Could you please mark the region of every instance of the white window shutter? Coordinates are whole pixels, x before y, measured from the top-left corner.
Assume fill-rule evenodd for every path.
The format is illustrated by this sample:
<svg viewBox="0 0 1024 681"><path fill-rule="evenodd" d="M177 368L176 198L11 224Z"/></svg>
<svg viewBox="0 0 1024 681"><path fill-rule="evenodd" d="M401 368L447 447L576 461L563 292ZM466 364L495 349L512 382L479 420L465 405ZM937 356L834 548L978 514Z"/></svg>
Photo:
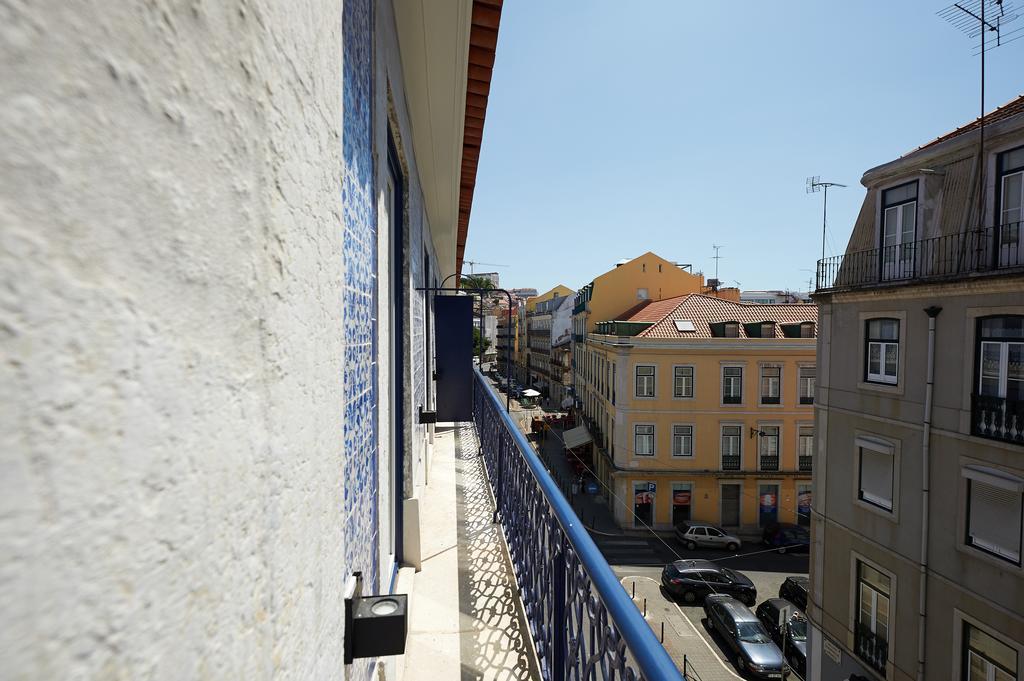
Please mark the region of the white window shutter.
<svg viewBox="0 0 1024 681"><path fill-rule="evenodd" d="M1021 541L1021 512L1022 498L1021 494L976 479L971 481L969 532L974 544L998 554L1016 562L1020 561Z"/></svg>
<svg viewBox="0 0 1024 681"><path fill-rule="evenodd" d="M860 487L863 498L870 502L891 510L893 505L893 455L861 448L861 474Z"/></svg>

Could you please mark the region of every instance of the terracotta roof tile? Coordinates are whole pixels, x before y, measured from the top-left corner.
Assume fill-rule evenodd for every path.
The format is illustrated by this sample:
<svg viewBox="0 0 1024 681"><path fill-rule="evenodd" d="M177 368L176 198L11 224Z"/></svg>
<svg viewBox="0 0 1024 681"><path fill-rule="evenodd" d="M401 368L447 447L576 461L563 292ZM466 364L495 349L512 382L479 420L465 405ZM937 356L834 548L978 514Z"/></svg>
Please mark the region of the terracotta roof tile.
<svg viewBox="0 0 1024 681"><path fill-rule="evenodd" d="M687 296L678 296L657 301L649 300L644 301L615 317L610 321L637 322L656 322L661 320L676 307Z"/></svg>
<svg viewBox="0 0 1024 681"><path fill-rule="evenodd" d="M1024 95L1019 95L1017 98L985 114L985 124L987 125L1024 113ZM918 150L927 148L974 130L980 127L981 120L980 117L919 147Z"/></svg>
<svg viewBox="0 0 1024 681"><path fill-rule="evenodd" d="M656 323L639 333L637 337L652 338L713 338L709 324L730 321L740 322L740 338L747 338L742 324L769 321L776 322L776 338L784 338L780 325L810 321L816 323L818 318L817 304L761 304L739 303L701 294L689 294L684 296L646 304L645 309L634 308L628 312L634 313L632 318L620 318L621 321L652 321ZM675 320L688 320L693 322L695 328L694 332L679 332L675 324ZM656 307L660 316L655 320L652 308Z"/></svg>

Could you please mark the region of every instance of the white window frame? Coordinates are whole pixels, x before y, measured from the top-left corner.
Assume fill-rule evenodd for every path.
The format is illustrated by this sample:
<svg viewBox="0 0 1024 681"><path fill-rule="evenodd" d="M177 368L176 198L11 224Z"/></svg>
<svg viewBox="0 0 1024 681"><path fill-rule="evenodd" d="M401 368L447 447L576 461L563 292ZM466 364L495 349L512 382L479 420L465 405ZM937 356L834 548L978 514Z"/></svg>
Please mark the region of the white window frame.
<svg viewBox="0 0 1024 681"><path fill-rule="evenodd" d="M674 399L694 399L695 395L696 369L694 365L673 365L672 370L672 387ZM683 380L685 385L686 376L680 377L675 374L680 369L690 369L689 384L689 394L680 394L677 388L677 381Z"/></svg>
<svg viewBox="0 0 1024 681"><path fill-rule="evenodd" d="M779 461L776 469L763 469L761 465L761 456L773 456L771 452L765 450L765 443L771 439L762 435L758 435L757 442L757 453L758 459L757 466L758 470L774 471L778 471L782 470L782 434L783 428L781 423L758 423L758 431L767 433L766 429L775 429L775 450L774 455Z"/></svg>
<svg viewBox="0 0 1024 681"><path fill-rule="evenodd" d="M634 395L636 398L647 399L652 399L656 397L656 365L644 364L637 364L634 369L635 388ZM645 380L642 382L646 385L649 381L649 390L650 394L641 394L641 377ZM651 369L652 374L641 376L640 371L642 369Z"/></svg>
<svg viewBox="0 0 1024 681"><path fill-rule="evenodd" d="M758 399L761 406L777 407L782 405L782 388L784 377L783 365L779 363L766 363L759 366L759 384ZM778 377L765 376L765 369L778 369ZM765 396L765 382L766 378L769 382L769 395ZM766 396L768 399L777 398L777 402L765 402ZM775 395L770 394L772 392L771 387L774 384Z"/></svg>
<svg viewBox="0 0 1024 681"><path fill-rule="evenodd" d="M672 429L671 436L672 440L671 447L671 456L674 458L693 458L694 452L695 429L693 424L687 423L677 423L672 425ZM677 453L677 439L681 440L684 444L688 439L688 453L685 453L687 447L683 447L683 453ZM677 433L677 428L682 429L689 429L689 434Z"/></svg>
<svg viewBox="0 0 1024 681"><path fill-rule="evenodd" d="M855 472L853 476L854 494L854 502L858 505L891 519L897 519L899 488L899 452L894 443L874 436L858 435L855 439ZM884 499L870 492L866 498L862 483L863 467L862 457L865 450L882 455L891 457L890 498L887 506Z"/></svg>
<svg viewBox="0 0 1024 681"><path fill-rule="evenodd" d="M1014 676L1010 676L1011 679L1020 679L1022 670L1022 660L1024 660L1024 645L1006 636L1005 631L1001 631L986 623L980 621L958 609L954 609L954 630L956 634L956 652L955 659L957 663L955 681L978 681L969 675L969 656L972 652L966 632L968 626L997 641L1012 651L1016 657L1017 669ZM999 678L990 672L984 677L985 681ZM985 656L978 656L991 663Z"/></svg>
<svg viewBox="0 0 1024 681"><path fill-rule="evenodd" d="M865 320L864 332L865 352L864 374L868 382L895 385L899 383L901 358L900 347L901 336L903 329L902 319L887 317L873 317ZM872 321L891 321L897 323L896 340L872 340L868 332ZM895 373L891 375L886 371L887 353L890 348L895 349L896 355ZM879 348L879 372L875 373L871 371L871 358L873 346Z"/></svg>
<svg viewBox="0 0 1024 681"><path fill-rule="evenodd" d="M722 460L727 454L725 450L725 435L724 430L727 428L737 428L738 432L735 436L729 435L736 438L736 450L735 455L739 456L740 462L738 470L743 470L742 460L743 452L743 424L739 423L720 423L720 434L719 441L720 457L719 461L721 469L725 470L722 464Z"/></svg>
<svg viewBox="0 0 1024 681"><path fill-rule="evenodd" d="M721 391L720 396L722 406L738 406L743 404L743 392L744 366L735 364L725 364L721 366L721 382L720 387ZM730 381L738 379L739 393L739 401L735 402L726 402L726 369L738 369L741 374L737 377L728 377Z"/></svg>
<svg viewBox="0 0 1024 681"><path fill-rule="evenodd" d="M799 457L808 456L813 459L814 451L815 425L810 422L805 424L797 424L797 446L798 466L799 464ZM801 432L805 430L811 430L809 435Z"/></svg>
<svg viewBox="0 0 1024 681"><path fill-rule="evenodd" d="M1024 480L1010 473L982 465L964 465L961 472L966 481L963 542L967 547L1021 568L1024 555ZM1017 547L1004 547L980 533L975 534L971 521L974 496L980 490L974 483L996 489L1010 500L1015 496L1018 505L1015 518L1007 518L1008 522L1017 522Z"/></svg>
<svg viewBox="0 0 1024 681"><path fill-rule="evenodd" d="M634 423L634 432L633 455L637 457L646 458L653 458L656 454L656 427L654 423ZM640 449L638 445L640 436L650 439L650 453L640 453ZM640 428L650 428L650 433L645 433L641 434L639 431Z"/></svg>
<svg viewBox="0 0 1024 681"><path fill-rule="evenodd" d="M866 588L870 593L871 600L869 628L873 634L878 635L878 606L879 598L885 598L888 602L885 626L885 639L887 646L887 658L886 663L893 658L893 624L895 619L894 606L896 601L895 594L895 575L853 553L854 562L852 576L854 586L853 593L854 606L851 612L854 624L860 624L862 605L862 588ZM870 584L861 581L859 568L861 564L871 568L883 575L889 580L889 586L888 593L883 593Z"/></svg>
<svg viewBox="0 0 1024 681"><path fill-rule="evenodd" d="M798 403L801 405L810 405L814 403L816 387L816 374L817 365L798 365ZM804 372L810 370L814 375L810 377L805 376Z"/></svg>

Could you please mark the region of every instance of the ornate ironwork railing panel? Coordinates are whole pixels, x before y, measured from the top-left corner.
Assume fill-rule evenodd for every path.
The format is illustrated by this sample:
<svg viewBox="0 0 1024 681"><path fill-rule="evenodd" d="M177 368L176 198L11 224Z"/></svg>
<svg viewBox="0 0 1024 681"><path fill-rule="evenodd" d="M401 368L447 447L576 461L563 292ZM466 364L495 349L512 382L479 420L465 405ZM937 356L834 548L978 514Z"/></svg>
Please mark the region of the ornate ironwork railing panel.
<svg viewBox="0 0 1024 681"><path fill-rule="evenodd" d="M972 433L979 436L1011 443L1024 445L1024 401L1020 401L997 397L972 394Z"/></svg>
<svg viewBox="0 0 1024 681"><path fill-rule="evenodd" d="M813 456L807 455L800 455L798 458L798 470L801 472L811 472L813 463Z"/></svg>
<svg viewBox="0 0 1024 681"><path fill-rule="evenodd" d="M858 622L855 626L854 637L854 648L858 656L884 677L886 673L886 663L888 655L888 645L887 640L872 632L869 628Z"/></svg>
<svg viewBox="0 0 1024 681"><path fill-rule="evenodd" d="M474 384L475 420L486 469L496 502L496 517L503 531L544 681L683 681L681 674L619 581L533 448L505 411L496 394L487 385L479 371Z"/></svg>
<svg viewBox="0 0 1024 681"><path fill-rule="evenodd" d="M760 470L765 471L778 471L780 460L778 455L760 455Z"/></svg>
<svg viewBox="0 0 1024 681"><path fill-rule="evenodd" d="M722 470L740 470L740 455L722 455Z"/></svg>
<svg viewBox="0 0 1024 681"><path fill-rule="evenodd" d="M901 284L925 280L1024 268L1024 235L1020 221L989 228L978 229L877 248L851 252L818 260L816 291Z"/></svg>

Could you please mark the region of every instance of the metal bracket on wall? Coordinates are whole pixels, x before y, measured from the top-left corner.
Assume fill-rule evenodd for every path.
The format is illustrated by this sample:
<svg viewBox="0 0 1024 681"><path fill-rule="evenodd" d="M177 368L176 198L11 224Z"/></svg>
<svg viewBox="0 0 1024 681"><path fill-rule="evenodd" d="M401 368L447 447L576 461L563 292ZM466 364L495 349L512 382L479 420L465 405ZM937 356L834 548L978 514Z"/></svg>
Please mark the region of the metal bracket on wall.
<svg viewBox="0 0 1024 681"><path fill-rule="evenodd" d="M437 412L434 410L424 410L421 404L419 407L418 424L437 424Z"/></svg>

